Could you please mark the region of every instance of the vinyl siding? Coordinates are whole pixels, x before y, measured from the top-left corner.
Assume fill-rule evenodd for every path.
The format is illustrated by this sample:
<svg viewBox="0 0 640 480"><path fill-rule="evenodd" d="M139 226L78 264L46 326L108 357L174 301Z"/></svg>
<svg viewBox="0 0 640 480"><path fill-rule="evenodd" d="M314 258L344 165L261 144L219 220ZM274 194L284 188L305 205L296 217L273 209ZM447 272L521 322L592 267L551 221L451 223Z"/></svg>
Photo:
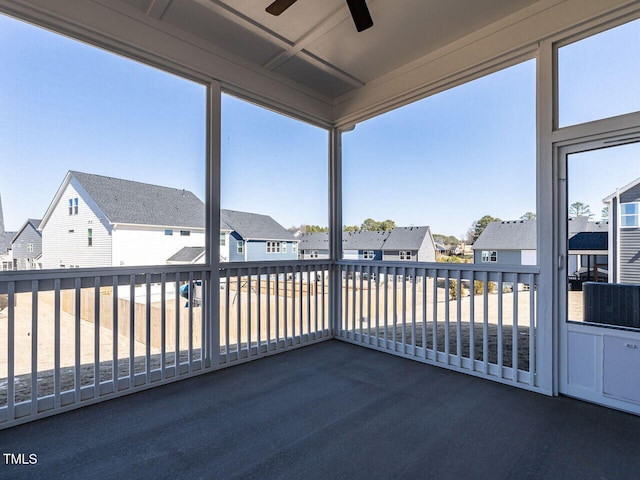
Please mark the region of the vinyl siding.
<svg viewBox="0 0 640 480"><path fill-rule="evenodd" d="M283 244L287 243L287 249L286 253L266 253L266 241L262 240L258 241L252 241L245 242L245 246L247 254L247 261L270 261L293 260L297 260L298 258L297 252L293 252L293 244L296 242L280 242Z"/></svg>
<svg viewBox="0 0 640 480"><path fill-rule="evenodd" d="M640 201L640 184L639 184L620 194L620 202L623 203L636 202Z"/></svg>
<svg viewBox="0 0 640 480"><path fill-rule="evenodd" d="M205 246L205 231L186 228L181 229L191 231L189 236L180 235L181 227L173 228L173 235L165 235L165 227L141 226L116 226L112 233L113 257L113 266L164 265L170 257L186 246Z"/></svg>
<svg viewBox="0 0 640 480"><path fill-rule="evenodd" d="M42 236L29 224L16 239L13 245L13 256L17 261L17 266L18 270L27 270L31 269L30 265L30 261L38 256L42 251ZM33 244L33 251L28 253L28 244Z"/></svg>
<svg viewBox="0 0 640 480"><path fill-rule="evenodd" d="M88 267L112 266L111 232L106 220L90 198L81 195L75 181L71 181L65 189L42 231L43 268L47 269L73 266ZM69 215L68 208L68 199L79 198L78 214ZM93 245L88 247L87 232L90 227L93 232Z"/></svg>
<svg viewBox="0 0 640 480"><path fill-rule="evenodd" d="M482 265L482 264L489 265L521 265L521 250L497 250L497 262L482 262L482 250L474 250L474 263Z"/></svg>
<svg viewBox="0 0 640 480"><path fill-rule="evenodd" d="M619 283L640 283L640 228L624 228L620 230L620 242L619 246L620 262L620 268Z"/></svg>

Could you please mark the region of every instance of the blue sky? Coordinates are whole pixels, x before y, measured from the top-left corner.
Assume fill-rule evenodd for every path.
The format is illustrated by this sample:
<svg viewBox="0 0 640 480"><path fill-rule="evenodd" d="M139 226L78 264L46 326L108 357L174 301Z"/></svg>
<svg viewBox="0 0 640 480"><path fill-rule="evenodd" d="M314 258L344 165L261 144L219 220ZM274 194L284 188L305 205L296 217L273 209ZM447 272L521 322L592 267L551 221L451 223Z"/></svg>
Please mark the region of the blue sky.
<svg viewBox="0 0 640 480"><path fill-rule="evenodd" d="M205 118L206 87L0 15L0 160L2 167L0 187L7 229L16 229L28 218L41 218L68 170L77 170L191 190L204 200ZM430 225L435 233L462 236L475 220L486 214L510 220L535 209L535 60L531 60L362 123L344 136L344 224L359 224L366 218L395 220L398 225ZM327 132L226 95L223 99L222 164L222 207L269 214L286 227L305 223L327 225ZM560 112L563 126L640 109L639 69L640 47L638 21L560 50ZM622 173L598 183L609 185L638 176L633 159L638 157L629 148ZM581 188L576 174L576 191L584 192L584 200L599 215L599 188L585 180ZM610 48L616 44L626 45L624 49Z"/></svg>

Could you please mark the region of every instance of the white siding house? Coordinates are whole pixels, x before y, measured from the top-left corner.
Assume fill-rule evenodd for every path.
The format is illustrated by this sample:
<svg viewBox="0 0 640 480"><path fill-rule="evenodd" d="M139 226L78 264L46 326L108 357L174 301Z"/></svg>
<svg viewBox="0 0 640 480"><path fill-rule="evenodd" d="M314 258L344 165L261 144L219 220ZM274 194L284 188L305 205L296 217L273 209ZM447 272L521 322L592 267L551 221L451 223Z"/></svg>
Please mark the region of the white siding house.
<svg viewBox="0 0 640 480"><path fill-rule="evenodd" d="M69 171L45 215L40 226L42 233L43 268L64 268L144 265L162 265L173 254L184 246L204 245L204 205L192 192L85 173Z"/></svg>

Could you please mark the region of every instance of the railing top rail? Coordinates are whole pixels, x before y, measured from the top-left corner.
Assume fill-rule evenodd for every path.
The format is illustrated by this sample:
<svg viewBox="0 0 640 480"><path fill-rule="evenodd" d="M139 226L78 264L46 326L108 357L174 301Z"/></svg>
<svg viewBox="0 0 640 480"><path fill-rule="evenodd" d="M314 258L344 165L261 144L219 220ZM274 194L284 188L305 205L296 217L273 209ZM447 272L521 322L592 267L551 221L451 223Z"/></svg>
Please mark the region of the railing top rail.
<svg viewBox="0 0 640 480"><path fill-rule="evenodd" d="M276 268L277 267L289 267L312 266L321 266L323 267L333 265L333 261L326 259L320 260L315 259L311 260L301 260L279 261L263 261L257 262L253 261L241 262L226 262L218 264L221 271L227 270L244 269L250 269L270 267Z"/></svg>
<svg viewBox="0 0 640 480"><path fill-rule="evenodd" d="M397 268L407 268L446 271L470 271L479 272L502 273L535 274L540 274L540 266L514 265L490 265L470 263L449 263L427 262L414 262L400 261L396 262L384 261L360 260L341 260L336 263L341 266L363 266Z"/></svg>
<svg viewBox="0 0 640 480"><path fill-rule="evenodd" d="M38 270L3 272L0 273L0 283L5 282L63 279L72 278L125 276L170 273L197 272L207 271L211 268L206 265L200 264L191 265L185 264L183 265L137 266L127 267L111 267L89 268L59 269Z"/></svg>

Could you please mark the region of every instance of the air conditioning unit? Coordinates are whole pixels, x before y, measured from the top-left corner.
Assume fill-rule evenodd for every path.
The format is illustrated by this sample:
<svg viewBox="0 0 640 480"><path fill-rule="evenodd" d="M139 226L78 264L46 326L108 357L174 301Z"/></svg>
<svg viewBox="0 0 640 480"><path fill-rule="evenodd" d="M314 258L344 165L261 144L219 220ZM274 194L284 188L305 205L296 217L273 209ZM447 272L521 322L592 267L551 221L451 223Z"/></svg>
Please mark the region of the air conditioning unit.
<svg viewBox="0 0 640 480"><path fill-rule="evenodd" d="M615 284L607 283L585 282L583 286L584 318L585 322L640 328L640 285Z"/></svg>

